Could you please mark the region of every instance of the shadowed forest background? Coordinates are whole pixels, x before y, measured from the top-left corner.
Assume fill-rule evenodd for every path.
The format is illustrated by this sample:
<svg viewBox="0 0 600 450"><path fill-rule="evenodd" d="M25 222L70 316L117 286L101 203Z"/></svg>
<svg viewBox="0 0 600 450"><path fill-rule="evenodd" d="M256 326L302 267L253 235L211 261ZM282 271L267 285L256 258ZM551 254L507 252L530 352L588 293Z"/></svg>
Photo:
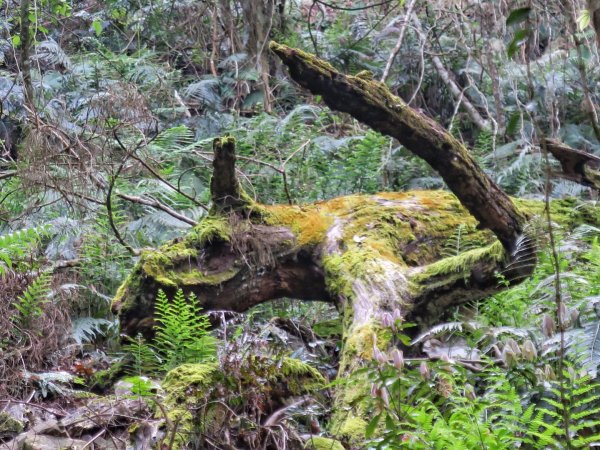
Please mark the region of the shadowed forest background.
<svg viewBox="0 0 600 450"><path fill-rule="evenodd" d="M600 181L600 4L597 0L503 1L182 0L128 1L0 1L0 449L443 449L570 449L600 447L600 208L597 204Z"/></svg>

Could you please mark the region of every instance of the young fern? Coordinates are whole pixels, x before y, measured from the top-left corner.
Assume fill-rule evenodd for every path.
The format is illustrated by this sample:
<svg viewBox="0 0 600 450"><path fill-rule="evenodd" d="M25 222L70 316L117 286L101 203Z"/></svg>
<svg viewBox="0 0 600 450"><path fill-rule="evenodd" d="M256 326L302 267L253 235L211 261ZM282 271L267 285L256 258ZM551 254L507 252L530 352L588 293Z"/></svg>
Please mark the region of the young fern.
<svg viewBox="0 0 600 450"><path fill-rule="evenodd" d="M123 348L131 361L127 366L127 372L133 375L152 374L167 371L185 363L193 363L209 361L216 357L216 341L209 333L210 323L207 316L202 314L197 298L192 293L187 299L180 288L171 301L163 291L159 290L155 305L155 336L152 344L148 344L141 335L133 339L129 338L128 342Z"/></svg>
<svg viewBox="0 0 600 450"><path fill-rule="evenodd" d="M154 347L163 360L167 370L187 362L196 362L209 360L214 358L216 350L216 341L209 333L210 324L208 317L200 313L201 309L195 294L190 294L187 300L180 288L171 302L164 292L160 289L157 298L155 308L156 333Z"/></svg>
<svg viewBox="0 0 600 450"><path fill-rule="evenodd" d="M125 372L130 375L137 376L141 376L144 374L156 373L160 371L160 363L161 361L155 349L147 343L141 334L138 334L135 338L127 337L127 343L121 348L128 356L128 360L125 365Z"/></svg>

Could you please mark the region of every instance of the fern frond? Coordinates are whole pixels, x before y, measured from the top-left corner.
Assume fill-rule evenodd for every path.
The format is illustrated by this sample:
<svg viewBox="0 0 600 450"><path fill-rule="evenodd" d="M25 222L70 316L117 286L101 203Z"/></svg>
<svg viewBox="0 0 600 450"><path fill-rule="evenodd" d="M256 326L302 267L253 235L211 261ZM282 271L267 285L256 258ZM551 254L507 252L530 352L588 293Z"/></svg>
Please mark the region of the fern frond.
<svg viewBox="0 0 600 450"><path fill-rule="evenodd" d="M7 268L12 268L15 258L19 258L24 256L26 251L34 244L38 242L40 237L46 232L46 227L41 227L39 228L31 228L19 230L6 234L0 236L0 275L2 275Z"/></svg>
<svg viewBox="0 0 600 450"><path fill-rule="evenodd" d="M210 77L188 85L183 92L183 96L189 101L194 101L200 103L200 105L208 107L215 110L220 110L222 106L222 99L219 93L219 89L220 83L218 79Z"/></svg>
<svg viewBox="0 0 600 450"><path fill-rule="evenodd" d="M462 332L466 328L473 330L481 327L482 325L478 323L474 322L450 322L437 325L426 331L417 337L412 341L411 345L415 345L420 343L424 341L439 335L444 334L455 332Z"/></svg>
<svg viewBox="0 0 600 450"><path fill-rule="evenodd" d="M77 345L82 346L84 343L91 342L101 336L106 336L111 328L115 327L116 323L103 318L83 317L74 320L72 324L71 337Z"/></svg>
<svg viewBox="0 0 600 450"><path fill-rule="evenodd" d="M122 348L123 352L128 356L128 360L125 365L125 372L130 375L140 376L143 374L150 374L159 372L160 368L161 360L152 346L151 347L139 333L135 338L128 337L126 338L127 342Z"/></svg>
<svg viewBox="0 0 600 450"><path fill-rule="evenodd" d="M167 370L175 367L186 362L196 362L210 360L215 357L216 347L216 341L209 333L210 323L207 316L203 315L197 298L192 293L187 299L180 288L171 301L162 290L158 293L155 305L155 311L156 333L154 343L154 348L164 361L165 366Z"/></svg>
<svg viewBox="0 0 600 450"><path fill-rule="evenodd" d="M26 289L13 305L19 313L11 319L22 326L26 326L34 319L42 315L43 311L43 304L48 301L48 295L50 291L51 273L47 272L42 272Z"/></svg>

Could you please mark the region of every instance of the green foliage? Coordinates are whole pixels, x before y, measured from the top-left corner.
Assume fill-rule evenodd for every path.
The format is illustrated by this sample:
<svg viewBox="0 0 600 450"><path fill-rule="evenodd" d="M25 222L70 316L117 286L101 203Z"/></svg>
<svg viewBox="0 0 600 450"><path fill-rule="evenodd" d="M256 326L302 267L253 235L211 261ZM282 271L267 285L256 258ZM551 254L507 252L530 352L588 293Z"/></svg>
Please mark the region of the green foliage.
<svg viewBox="0 0 600 450"><path fill-rule="evenodd" d="M430 362L409 361L394 365L392 354L381 359L386 363L375 363L367 370L376 399L373 407L380 411L370 424L369 430L376 438L370 444L376 448L446 449L477 448L507 449L586 448L600 438L600 421L598 411L600 388L596 376L599 363L597 298L600 249L595 229L585 226L570 233L556 231L559 239L559 261L563 306L564 346L555 324L555 268L548 248L539 253L536 270L530 279L479 304L467 313L468 319L458 316L458 321L437 325L414 339L412 345L421 345ZM454 250L457 236L453 236L446 248ZM570 447L565 446L567 432L570 437ZM470 370L473 363L478 369Z"/></svg>
<svg viewBox="0 0 600 450"><path fill-rule="evenodd" d="M163 290L158 293L155 306L156 335L154 340L156 349L161 358L166 369L168 370L184 363L209 361L215 357L216 341L209 333L210 322L206 315L202 315L198 300L193 293L186 298L180 288L170 302Z"/></svg>
<svg viewBox="0 0 600 450"><path fill-rule="evenodd" d="M98 212L95 222L85 233L83 237L83 244L80 251L81 259L85 262L81 267L81 272L88 282L103 292L110 293L115 292L131 265L129 255L116 239L110 227L106 211ZM124 210L118 208L113 215L113 219L117 227L123 227L126 222ZM100 305L101 312L107 305Z"/></svg>
<svg viewBox="0 0 600 450"><path fill-rule="evenodd" d="M216 353L216 339L209 334L210 323L208 317L202 314L197 298L192 294L186 298L180 288L171 301L161 289L158 293L155 305L155 337L151 344L147 343L143 337L139 335L134 339L130 337L123 349L130 361L127 366L128 373L140 376L144 374L152 374L166 372L185 363L200 363L214 360Z"/></svg>
<svg viewBox="0 0 600 450"><path fill-rule="evenodd" d="M17 259L23 258L26 254L27 251L31 249L32 245L38 243L41 236L44 232L44 227L40 228L32 228L20 230L11 233L0 235L0 276L8 269L12 268Z"/></svg>
<svg viewBox="0 0 600 450"><path fill-rule="evenodd" d="M268 65L269 86L264 86L259 59L252 54L252 24L243 21L243 2L109 1L88 8L84 3L44 0L32 6L34 105L25 106L19 60L18 8L6 8L0 22L5 32L0 41L0 96L3 112L23 123L27 135L19 150L16 175L0 179L0 220L4 230L34 227L0 237L0 281L7 284L13 274L19 283L6 303L14 318L10 326L36 329L49 293L49 274L42 269L55 260L80 260L79 269L68 273L80 287L69 291L69 307L75 309L72 339L78 344L109 335L113 322L107 304L133 261L112 231L104 207L107 183L125 160L113 197L113 220L127 242L136 248L159 245L186 232L190 225L149 204L156 202L197 221L209 202L211 139L227 132L238 138L238 167L246 192L265 203L310 202L351 193L444 187L440 178L405 149L343 115L327 111L320 97L305 97L271 60ZM408 103L448 128L465 144L494 180L511 195L538 197L544 193L545 164L537 144L540 131L575 147L598 153L600 146L586 110L586 78L593 106L598 103L598 63L589 11L581 12L577 47L573 45L573 14L564 14L563 5L553 2L507 10L503 2L484 2L476 8L441 8L434 4L419 5L414 14L420 18L427 38L423 41L413 24L407 25L401 47L398 38L408 2L386 2L342 9L289 2L271 18L270 36L319 53L350 74L367 68L379 80L396 44L398 53L385 82ZM370 428L402 426L387 435L391 448L399 442L419 448L491 448L552 446L564 438L564 415L568 407L574 436L594 436L594 416L598 387L579 370L586 366L592 375L600 363L600 315L596 311L600 289L600 245L566 235L560 243L561 286L569 318L563 350L558 334L543 336L542 316L555 322L555 271L548 252L540 253L535 274L524 283L467 308L469 317L459 314L421 335L419 343L437 340L449 346L458 339L462 350L482 352L486 366L501 365L478 375L433 363L434 378L422 381L414 366L408 368L400 385L387 369L376 375L406 404L392 413L381 413ZM139 395L148 393L141 375L158 373L183 362L212 358L215 346L196 301L178 292L171 301L161 292L156 307L156 341L151 345L138 336L124 347ZM258 400L253 404L238 391L235 376L228 380L233 398L255 417L260 417L270 392L260 381L277 377L282 359L263 354L266 343L245 360L245 346L234 348L228 366L238 379L256 377L247 384ZM44 240L44 262L31 262L37 224L67 222L65 234ZM559 374L567 386L567 403L557 400L556 383L545 366L556 372L558 356L564 349L575 374ZM464 241L464 226L459 226L443 247L442 256L456 256L480 244ZM497 127L494 132L476 130L461 103L467 100ZM451 94L431 59L438 54L461 90L461 101ZM588 189L553 180L552 196L590 196ZM516 345L522 351L528 339L540 355L531 361L510 355ZM2 354L12 340L27 341L12 329L1 339ZM285 317L307 315L308 305L285 309ZM255 315L258 322L275 311L267 304ZM265 111L265 87L273 94L270 111ZM577 393L585 383L592 391ZM119 194L143 200L126 201Z"/></svg>
<svg viewBox="0 0 600 450"><path fill-rule="evenodd" d="M161 360L154 348L146 342L142 335L138 334L135 338L126 337L126 344L123 345L121 349L126 356L126 361L125 369L127 373L136 376L141 376L144 374L153 374L161 371L160 364Z"/></svg>
<svg viewBox="0 0 600 450"><path fill-rule="evenodd" d="M515 385L515 376L525 377L529 369L524 366L506 370L485 359L481 362L489 367L479 373L470 372L452 361L422 363L418 368L410 362L402 368L386 363L371 367L368 372L373 384L374 406L379 412L369 424L368 431L372 434L377 430L378 437L369 442L376 449L452 449L479 448L500 449L519 448L536 449L561 448L567 428L564 423L566 410L568 419L568 428L572 438L573 448L585 448L599 439L600 422L597 405L600 399L600 384L592 380L589 374L570 368L565 370L563 381L556 381L552 373L541 374L526 386ZM565 387L566 403L560 401L560 382Z"/></svg>
<svg viewBox="0 0 600 450"><path fill-rule="evenodd" d="M133 396L140 397L149 397L155 395L153 383L147 377L139 376L131 376L120 379L121 382L131 384L131 392Z"/></svg>
<svg viewBox="0 0 600 450"><path fill-rule="evenodd" d="M13 304L19 314L13 317L13 321L21 326L28 326L32 320L42 315L43 311L43 304L48 301L48 295L50 291L51 273L47 272L42 272L28 285L23 294L19 296Z"/></svg>
<svg viewBox="0 0 600 450"><path fill-rule="evenodd" d="M465 252L485 245L485 241L467 240L463 237L467 234L467 225L461 224L457 226L455 231L445 242L442 249L442 258L457 256Z"/></svg>

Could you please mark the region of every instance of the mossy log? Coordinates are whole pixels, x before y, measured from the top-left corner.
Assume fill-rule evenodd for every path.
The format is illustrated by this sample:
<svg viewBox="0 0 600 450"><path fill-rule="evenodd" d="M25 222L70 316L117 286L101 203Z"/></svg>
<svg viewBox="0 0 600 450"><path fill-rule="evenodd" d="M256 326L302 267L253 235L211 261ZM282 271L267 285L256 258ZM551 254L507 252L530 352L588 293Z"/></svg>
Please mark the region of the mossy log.
<svg viewBox="0 0 600 450"><path fill-rule="evenodd" d="M416 191L412 192L349 196L303 206L280 206L252 205L253 215L241 221L235 213L207 217L186 237L166 244L155 251L144 251L137 265L114 299L113 308L119 315L123 332L133 336L139 331L151 337L154 302L158 288L172 295L177 288L196 294L205 310L245 311L262 302L283 297L330 302L336 305L344 319L340 373L344 378L372 357L374 342L384 351L389 344L389 330L382 326L382 316L398 308L405 320L425 326L435 323L453 306L492 294L502 288L495 274L502 273L511 280L510 259L491 231L477 229L477 222L462 206L453 194L442 191ZM356 431L356 424L365 425L366 412L357 400L369 387L340 385L334 420L338 421L332 428L344 442L358 441L364 429ZM583 208L575 208L572 200L553 203L553 217L561 223L600 222L590 215L593 211ZM460 225L465 248L476 247L459 255L444 258L445 245ZM526 216L542 214L542 202L515 201Z"/></svg>
<svg viewBox="0 0 600 450"><path fill-rule="evenodd" d="M527 219L543 211L543 202L511 200L479 168L466 149L447 132L394 97L385 86L364 77L345 76L326 63L300 51L273 43L271 47L289 67L293 78L320 95L332 107L350 113L377 130L398 138L407 148L430 163L440 174L453 192L425 191L347 196L307 205L262 205L251 200L240 187L235 177L234 141L230 138L216 139L211 213L184 238L175 240L154 251L146 251L113 300L113 309L119 315L123 332L133 335L139 332L151 336L154 301L159 288L172 295L177 288L196 295L205 310L229 310L241 312L263 302L284 297L335 303L344 319L339 377L354 381L337 385L331 432L350 448L363 438L368 412L360 398L370 387L350 375L373 356L374 345L387 352L391 346L390 331L381 324L385 313L399 312L404 320L427 326L439 320L453 306L490 295L505 286L498 283L497 273L502 273L508 281L519 281L533 270L535 248L524 234ZM553 203L553 219L562 223L597 222L594 209L574 208L571 201ZM447 244L460 225L464 247L473 249L449 257Z"/></svg>

